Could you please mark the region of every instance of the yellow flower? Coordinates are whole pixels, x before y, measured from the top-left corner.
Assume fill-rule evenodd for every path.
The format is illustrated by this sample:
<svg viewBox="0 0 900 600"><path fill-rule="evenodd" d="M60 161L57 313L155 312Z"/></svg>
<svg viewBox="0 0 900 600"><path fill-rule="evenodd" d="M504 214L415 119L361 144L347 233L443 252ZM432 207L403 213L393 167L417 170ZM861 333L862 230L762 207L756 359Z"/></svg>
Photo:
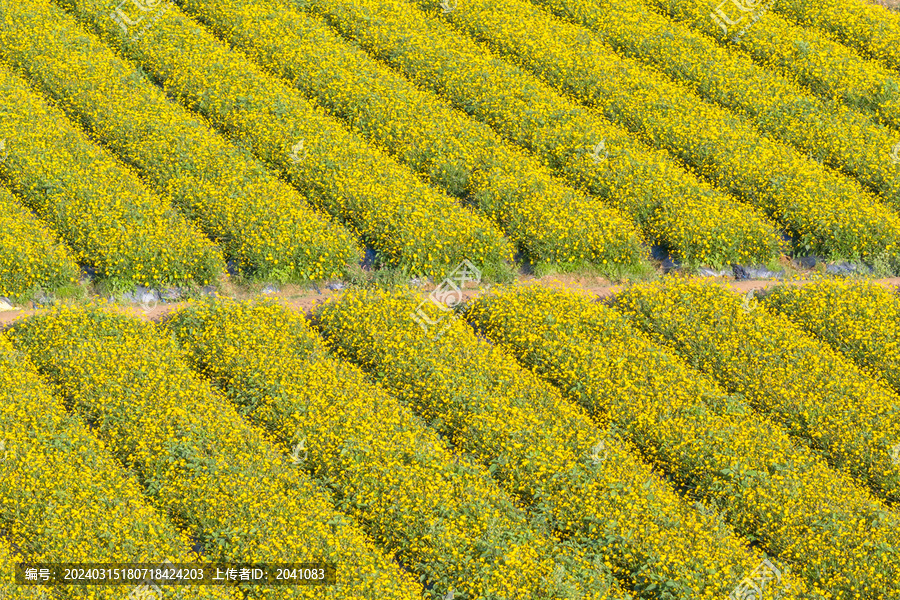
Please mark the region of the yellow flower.
<svg viewBox="0 0 900 600"><path fill-rule="evenodd" d="M95 266L102 275L145 285L209 280L224 271L224 260L217 248L163 200L151 193L133 170L114 159L107 151L96 146L68 120L61 110L47 104L22 78L0 64L0 139L6 139L10 156L0 165L9 186L24 203L53 228L58 236L73 250L78 261Z"/></svg>
<svg viewBox="0 0 900 600"><path fill-rule="evenodd" d="M188 108L196 110L220 132L253 152L268 167L276 170L319 209L329 213L335 220L347 226L362 242L376 249L385 263L439 279L466 258L489 273L502 271L506 262L513 259L513 246L490 219L459 204L456 200L421 181L412 170L400 164L385 151L367 143L283 81L270 75L242 54L235 51L173 5L135 40L109 16L109 6L78 0L72 4L81 19L90 22L102 40L133 61L158 80L166 93ZM291 159L291 148L301 139L308 156L299 162ZM430 250L434 255L430 261L425 258Z"/></svg>
<svg viewBox="0 0 900 600"><path fill-rule="evenodd" d="M136 471L152 504L167 512L201 542L206 563L331 563L336 569L336 585L343 597L376 600L410 600L421 597L422 586L379 549L354 522L335 508L331 494L291 463L266 433L247 423L229 402L191 372L170 336L162 336L152 324L92 306L86 309L65 308L17 322L9 334L18 349L28 355L41 372L68 398L75 411L94 420L105 445L116 458ZM314 586L286 586L253 592L263 598L321 598L321 590Z"/></svg>
<svg viewBox="0 0 900 600"><path fill-rule="evenodd" d="M166 98L162 91L78 25L76 19L47 0L30 0L0 9L1 18L17 26L0 28L0 53L23 68L75 119L87 123L94 133L139 170L158 194L182 209L207 235L221 243L226 255L259 277L270 278L285 273L292 279L307 280L345 276L348 264L356 264L363 253L350 232L314 210L296 190L266 171L262 164L211 130L201 119ZM287 270L283 264L296 257L298 266ZM139 261L135 268L140 272L151 266ZM321 265L315 262L322 255L331 258Z"/></svg>

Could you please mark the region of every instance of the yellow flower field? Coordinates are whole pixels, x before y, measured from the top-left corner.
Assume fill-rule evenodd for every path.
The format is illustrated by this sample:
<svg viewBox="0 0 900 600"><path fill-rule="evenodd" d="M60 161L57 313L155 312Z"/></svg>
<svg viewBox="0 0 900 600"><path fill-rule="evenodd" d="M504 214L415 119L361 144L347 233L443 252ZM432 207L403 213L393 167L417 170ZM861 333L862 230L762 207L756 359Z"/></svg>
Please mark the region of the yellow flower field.
<svg viewBox="0 0 900 600"><path fill-rule="evenodd" d="M331 1L301 4L322 14L333 26L418 85L431 88L461 110L486 123L506 139L524 147L571 184L625 211L641 225L649 242L665 244L685 263L721 266L730 262L765 262L780 250L780 239L774 227L761 213L703 182L675 162L670 155L648 147L597 112L591 111L560 95L549 86L455 32L433 16L396 0ZM290 22L293 29L310 20L296 17Z"/></svg>
<svg viewBox="0 0 900 600"><path fill-rule="evenodd" d="M74 119L82 122L148 179L157 193L181 208L208 236L220 243L229 258L234 258L242 268L265 278L282 271L287 279L323 279L344 276L349 263L359 262L362 252L351 234L311 208L300 194L268 172L245 151L238 150L198 118L167 99L164 94L90 34L82 31L75 19L47 0L27 0L0 7L0 54L42 84L45 92L56 100Z"/></svg>
<svg viewBox="0 0 900 600"><path fill-rule="evenodd" d="M789 144L818 161L854 177L895 209L900 208L900 173L890 156L890 150L900 139L899 132L879 124L866 112L849 108L838 103L826 103L788 79L759 66L748 58L717 45L713 41L655 13L637 0L626 0L613 3L608 0L536 0L557 15L587 27L619 52L657 67L674 80L687 84L700 96L745 117L758 131Z"/></svg>
<svg viewBox="0 0 900 600"><path fill-rule="evenodd" d="M633 287L618 295L615 306L656 339L673 347L693 366L711 375L731 393L744 395L752 406L783 425L787 431L827 458L832 465L847 471L887 500L894 501L900 496L900 462L892 460L892 449L900 438L900 396L864 373L834 350L805 333L785 318L768 312L755 301L709 284L690 282L677 282L666 285L654 284Z"/></svg>
<svg viewBox="0 0 900 600"><path fill-rule="evenodd" d="M447 192L478 207L498 223L513 243L524 248L533 259L565 264L586 261L602 266L632 266L641 255L637 228L626 215L564 185L534 158L508 145L486 126L475 122L428 92L422 91L343 40L318 19L292 10L289 5L239 0L209 1L185 3L185 8L280 77L293 84L372 142L385 148Z"/></svg>
<svg viewBox="0 0 900 600"><path fill-rule="evenodd" d="M595 34L586 29L556 19L524 0L467 0L445 17L462 32L485 45L581 102L609 116L645 140L672 153L705 178L764 211L794 235L799 248L812 253L845 258L870 257L885 252L894 253L900 216L858 184L786 146L759 133L742 117L704 101L684 85L676 83L633 60L620 57ZM415 4L439 13L440 0L416 0Z"/></svg>
<svg viewBox="0 0 900 600"><path fill-rule="evenodd" d="M7 156L0 164L0 173L8 186L24 203L53 228L59 237L73 250L78 261L94 266L101 276L133 281L142 284L167 284L194 281L207 284L225 271L222 254L164 200L151 193L135 173L92 142L68 120L61 110L50 105L30 88L24 79L0 64L0 136L5 142Z"/></svg>
<svg viewBox="0 0 900 600"><path fill-rule="evenodd" d="M6 600L50 600L48 590L42 586L34 585L22 585L15 583L15 564L20 560L4 540L0 540L0 593Z"/></svg>
<svg viewBox="0 0 900 600"><path fill-rule="evenodd" d="M646 340L618 312L582 296L535 287L516 293L510 292L482 297L467 308L466 315L480 332L515 355L589 411L598 422L611 421L696 500L710 506L744 536L795 567L816 594L887 599L899 593L900 565L895 551L900 547L900 518L845 475L831 470L826 462L805 447L794 443L783 428L754 412L739 396L731 395L707 377L693 371L678 356Z"/></svg>
<svg viewBox="0 0 900 600"><path fill-rule="evenodd" d="M315 598L393 600L421 598L421 586L378 549L349 517L336 510L330 495L289 461L263 432L243 421L239 413L210 386L193 375L171 339L159 335L150 324L100 308L86 309L63 308L19 322L8 332L16 348L28 355L43 375L69 398L79 414L93 418L106 446L122 463L138 472L145 495L203 543L208 560L227 562L310 562L335 564L338 582L329 586L271 586L254 593L255 598Z"/></svg>
<svg viewBox="0 0 900 600"><path fill-rule="evenodd" d="M900 15L859 0L0 0L0 600L900 600L900 49ZM208 570L268 567L270 581L242 578L112 585L16 584L21 565L40 562L88 565L198 563ZM273 581L285 562L301 568L297 581ZM329 581L309 581L316 565Z"/></svg>
<svg viewBox="0 0 900 600"><path fill-rule="evenodd" d="M801 288L779 287L772 289L765 297L763 305L786 316L793 322L827 343L855 362L866 372L882 380L900 394L900 301L896 294L878 285L861 281L822 281Z"/></svg>
<svg viewBox="0 0 900 600"><path fill-rule="evenodd" d="M895 70L900 68L900 50L897 46L897 42L900 37L900 19L896 14L879 5L861 0L825 0L813 2L809 0L785 0L775 4L772 10L802 25L816 28L836 39L881 62L886 66Z"/></svg>
<svg viewBox="0 0 900 600"><path fill-rule="evenodd" d="M200 558L191 549L190 539L147 502L136 479L119 465L101 441L94 437L86 424L66 412L62 402L52 394L50 387L40 379L33 365L0 334L0 429L3 441L0 464L0 519L13 524L6 534L32 562L86 562L133 563L196 562ZM98 599L120 598L132 590L118 587L72 587L71 597ZM192 598L202 599L237 600L242 597L236 590L206 586L188 587Z"/></svg>
<svg viewBox="0 0 900 600"><path fill-rule="evenodd" d="M328 355L323 342L302 317L274 304L217 304L200 305L177 312L168 325L188 352L193 364L221 388L250 420L269 430L287 453L302 446L303 465L316 477L327 480L346 511L365 527L371 535L431 585L433 597L444 598L450 591L474 598L538 599L547 597L609 599L628 598L600 561L590 561L584 547L559 544L533 526L514 500L499 488L486 469L446 447L437 434L381 387L368 382L361 371Z"/></svg>
<svg viewBox="0 0 900 600"><path fill-rule="evenodd" d="M606 427L593 423L585 412L563 398L559 392L516 364L511 356L481 340L461 319L451 319L439 340L425 334L411 316L417 305L416 298L408 294L376 292L348 292L338 301L325 303L313 313L313 321L334 349L355 362L458 446L475 455L511 493L518 494L532 511L545 514L556 531L603 554L616 575L640 597L652 597L653 590L664 589L674 598L724 598L763 558L746 546L725 523L711 523L685 501L641 459L634 448ZM804 585L795 576L786 574L785 581L792 589L784 597L798 597Z"/></svg>
<svg viewBox="0 0 900 600"><path fill-rule="evenodd" d="M734 28L727 31L717 24L710 16L720 4L720 0L647 0L648 4L659 8L674 18L715 39L727 47L738 47L761 65L778 70L808 87L813 92L826 99L840 99L847 105L870 111L881 121L895 128L900 128L900 77L885 66L865 58L853 49L836 42L817 30L801 27L769 10L757 15L758 19L749 27L750 15L739 20L738 13L730 13L730 6L726 5L729 15L743 33L737 40ZM886 155L891 149L881 148Z"/></svg>
<svg viewBox="0 0 900 600"><path fill-rule="evenodd" d="M7 188L0 185L0 295L15 299L37 288L54 288L75 282L78 274L78 267L70 250L63 245L47 224L36 218Z"/></svg>
<svg viewBox="0 0 900 600"><path fill-rule="evenodd" d="M513 248L493 222L425 184L412 171L400 165L384 151L365 142L278 79L271 77L241 54L233 51L172 5L140 38L124 33L104 3L93 0L67 0L60 3L100 34L102 40L126 55L157 80L167 92L185 106L202 114L220 131L251 149L268 167L275 169L314 203L354 231L364 242L380 252L385 263L407 269L411 273L442 277L464 258L484 267L486 272L499 271L504 260L512 260Z"/></svg>

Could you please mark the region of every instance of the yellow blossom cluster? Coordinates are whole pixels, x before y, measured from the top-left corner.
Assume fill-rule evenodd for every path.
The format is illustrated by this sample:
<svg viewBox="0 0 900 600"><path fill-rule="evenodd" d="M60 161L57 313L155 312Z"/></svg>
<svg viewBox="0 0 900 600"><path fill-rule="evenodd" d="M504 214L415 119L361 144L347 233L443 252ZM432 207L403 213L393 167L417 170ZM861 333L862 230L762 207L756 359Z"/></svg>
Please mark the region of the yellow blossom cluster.
<svg viewBox="0 0 900 600"><path fill-rule="evenodd" d="M63 245L47 224L34 216L7 188L0 185L0 295L14 300L37 288L50 289L75 282L79 271L74 257L68 248Z"/></svg>
<svg viewBox="0 0 900 600"><path fill-rule="evenodd" d="M759 64L778 70L804 84L815 93L827 99L839 99L849 105L871 111L883 122L900 129L900 77L888 68L861 56L853 49L832 40L818 30L801 27L765 8L768 2L740 19L732 4L725 4L724 8L740 29L723 30L710 16L721 4L721 0L644 0L675 18L729 46L733 46L748 54ZM735 34L741 30L745 32L735 41ZM752 19L757 19L748 27Z"/></svg>
<svg viewBox="0 0 900 600"><path fill-rule="evenodd" d="M436 598L445 598L452 588L454 598L534 599L555 598L611 599L627 597L610 574L602 576L577 545L566 552L529 523L526 514L492 479L485 468L447 448L436 432L357 368L329 355L322 341L302 316L270 302L210 302L180 310L166 324L189 354L193 366L216 383L252 422L268 430L287 452L296 452L311 475L328 482L345 511L366 527L368 534L417 574Z"/></svg>
<svg viewBox="0 0 900 600"><path fill-rule="evenodd" d="M900 134L879 123L866 111L850 108L840 103L823 101L788 78L756 64L748 57L721 47L707 37L656 13L639 0L536 0L560 17L589 28L618 52L653 65L674 80L687 84L700 96L745 117L758 131L789 144L820 162L854 177L895 209L900 209L900 170L891 156L891 148L900 141Z"/></svg>
<svg viewBox="0 0 900 600"><path fill-rule="evenodd" d="M814 2L809 0L780 0L773 5L773 11L806 27L817 28L831 37L857 50L863 54L874 58L895 71L900 67L900 49L897 44L900 34L900 16L875 3L862 0L823 0Z"/></svg>
<svg viewBox="0 0 900 600"><path fill-rule="evenodd" d="M881 379L896 391L900 393L900 301L896 294L872 282L853 280L826 280L802 286L779 286L768 291L764 298L765 306L786 316L792 321L847 356L872 376Z"/></svg>
<svg viewBox="0 0 900 600"><path fill-rule="evenodd" d="M462 206L453 198L424 183L411 169L400 164L378 145L370 145L282 81L270 75L238 51L231 48L171 4L139 37L133 32L126 33L110 15L108 5L90 0L57 0L98 33L102 40L134 61L185 107L200 112L220 131L253 151L266 165L278 170L318 207L326 210L381 254L381 259L387 264L436 278L443 277L465 258L491 272L502 271L504 262L513 258L513 247L489 218Z"/></svg>
<svg viewBox="0 0 900 600"><path fill-rule="evenodd" d="M511 147L485 125L476 122L432 94L418 88L344 40L318 18L292 9L287 3L252 0L221 0L183 3L184 9L210 25L213 29L277 75L292 83L372 142L385 147L405 163L454 196L471 201L501 227L513 243L524 249L532 260L566 264L587 261L600 266L628 267L637 263L643 255L637 225L619 211L564 185L532 156Z"/></svg>
<svg viewBox="0 0 900 600"><path fill-rule="evenodd" d="M79 418L70 414L42 380L26 356L17 352L4 336L0 334L0 442L0 518L7 524L6 537L17 545L26 561L50 563L80 562L109 563L188 563L202 560L191 550L190 539L147 502L137 480L120 466L106 448ZM85 586L71 588L71 598L120 599L132 589L120 586ZM191 598L203 599L236 600L244 597L233 589L209 586L189 586ZM165 598L176 598L173 588L166 588Z"/></svg>
<svg viewBox="0 0 900 600"><path fill-rule="evenodd" d="M37 216L46 221L74 252L79 262L94 266L100 276L148 285L192 281L208 284L226 269L220 252L167 202L151 193L133 170L116 160L105 150L93 144L85 133L71 124L63 111L46 103L20 76L0 64L0 139L5 141L5 158L0 163L0 172L7 184Z"/></svg>
<svg viewBox="0 0 900 600"><path fill-rule="evenodd" d="M756 541L806 579L813 593L832 598L893 598L900 592L900 518L846 475L831 470L824 460L806 447L794 443L782 427L754 413L739 396L732 396L707 377L692 370L673 353L647 340L614 310L581 295L537 287L480 297L467 307L466 315L486 338L508 350L590 412L597 421L611 421L701 506L710 506L746 538Z"/></svg>
<svg viewBox="0 0 900 600"><path fill-rule="evenodd" d="M665 589L667 597L680 599L723 598L763 560L761 555L749 549L726 523L712 523L679 497L670 485L641 460L635 448L611 429L595 425L585 411L567 400L553 387L519 365L508 353L479 339L465 321L450 316L441 337L425 333L413 317L418 301L414 294L376 291L348 291L339 300L326 302L313 312L313 321L337 352L352 360L411 407L456 446L481 461L509 492L521 497L530 511L547 516L548 523L558 534L593 549L604 557L614 572L639 598ZM796 597L803 584L791 576L794 590L784 597Z"/></svg>
<svg viewBox="0 0 900 600"><path fill-rule="evenodd" d="M355 522L335 508L331 496L290 460L266 434L247 423L229 402L191 372L184 355L169 336L162 336L153 325L107 309L62 307L18 322L7 332L18 349L28 355L42 374L69 399L74 410L92 420L98 436L123 464L135 470L150 501L196 537L204 551L204 563L323 563L335 566L337 582L331 585L254 587L253 598L408 600L421 597L422 587L370 541Z"/></svg>
<svg viewBox="0 0 900 600"><path fill-rule="evenodd" d="M15 581L15 572L16 564L22 560L20 556L16 555L10 546L4 539L0 538L0 598L7 600L51 600L50 592L46 586L18 584Z"/></svg>
<svg viewBox="0 0 900 600"><path fill-rule="evenodd" d="M849 473L889 501L900 499L900 464L892 458L892 449L900 438L900 396L862 372L853 363L782 316L770 313L753 298L743 297L710 283L684 280L666 284L656 283L632 287L618 295L615 306L656 339L674 347L689 363L715 378L729 393L742 394L754 408L783 425L788 432L827 458L830 464Z"/></svg>
<svg viewBox="0 0 900 600"><path fill-rule="evenodd" d="M451 24L583 103L607 115L647 141L674 154L702 176L764 211L791 232L797 249L825 256L849 258L870 256L896 251L900 236L900 216L854 181L814 161L786 145L763 135L744 118L703 100L693 90L630 58L621 58L592 31L563 21L524 0L467 0L444 16ZM416 4L440 12L440 0L414 0Z"/></svg>
<svg viewBox="0 0 900 600"><path fill-rule="evenodd" d="M88 125L91 131L143 175L158 194L182 208L208 236L220 243L227 257L234 258L243 269L267 279L280 270L287 277L301 280L335 278L346 274L347 264L360 262L362 254L351 233L311 208L293 188L273 175L246 151L237 149L198 118L167 99L160 89L80 27L73 17L47 0L25 0L0 7L0 54L35 80L72 118Z"/></svg>
<svg viewBox="0 0 900 600"><path fill-rule="evenodd" d="M299 7L322 15L332 26L417 85L437 92L460 110L491 126L502 137L527 149L567 182L629 214L642 228L648 241L665 245L685 264L705 264L719 266L730 263L764 262L779 253L780 238L773 224L756 210L715 189L684 168L664 152L648 147L600 114L562 96L551 87L452 30L445 23L407 3L394 0L314 0Z"/></svg>

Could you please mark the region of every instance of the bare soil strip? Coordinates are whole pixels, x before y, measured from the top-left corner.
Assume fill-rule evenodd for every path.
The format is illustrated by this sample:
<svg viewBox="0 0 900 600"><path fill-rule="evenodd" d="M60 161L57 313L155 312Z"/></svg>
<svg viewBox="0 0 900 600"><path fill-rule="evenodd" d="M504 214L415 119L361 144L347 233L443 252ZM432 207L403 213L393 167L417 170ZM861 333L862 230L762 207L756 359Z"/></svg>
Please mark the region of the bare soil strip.
<svg viewBox="0 0 900 600"><path fill-rule="evenodd" d="M551 275L540 279L521 279L517 285L539 284L568 290L596 297L608 297L623 289L625 285L613 285L599 278ZM320 294L313 291L305 291L288 295L284 293L269 294L264 296L276 299L289 308L303 312L308 312L317 305L341 294L329 289L323 289ZM157 321L174 311L187 305L187 302L172 302L158 305L146 310L137 305L121 304L113 304L117 309L143 319ZM715 279L716 283L741 294L778 285L780 281L770 280L757 280L737 281L725 279ZM51 310L53 308L41 308L37 309L19 309L0 311L0 329L19 319ZM481 286L463 290L464 299L468 300L489 291L492 286ZM873 280L878 284L889 288L900 287L900 277ZM786 281L790 285L806 285L810 280ZM422 291L423 296L427 295L431 290L424 287Z"/></svg>

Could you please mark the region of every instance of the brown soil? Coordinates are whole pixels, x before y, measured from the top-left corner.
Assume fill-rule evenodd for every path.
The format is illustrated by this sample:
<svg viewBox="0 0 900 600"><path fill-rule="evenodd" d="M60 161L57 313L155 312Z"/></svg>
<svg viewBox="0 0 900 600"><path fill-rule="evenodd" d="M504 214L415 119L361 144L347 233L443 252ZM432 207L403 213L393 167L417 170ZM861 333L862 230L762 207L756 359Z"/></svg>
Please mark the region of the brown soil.
<svg viewBox="0 0 900 600"><path fill-rule="evenodd" d="M623 289L623 285L614 285L606 279L566 275L551 275L539 279L531 278L522 278L517 285L527 285L536 282L551 287L573 291L591 296L607 297ZM289 308L307 313L317 305L341 294L320 286L321 293L294 288L285 287L279 293L268 296L277 299ZM174 311L186 305L186 301L166 304L160 304L146 311L141 306L116 304L116 309L143 319L157 321ZM769 280L736 281L727 279L716 279L717 283L738 293L767 288L778 284L780 282ZM50 309L17 309L0 312L0 328L18 320ZM478 288L468 288L463 290L463 297L468 300L490 290L490 286L482 286ZM885 287L900 287L900 278L887 278L874 281ZM228 295L233 298L243 299L254 295L244 290ZM806 280L788 281L788 285L803 285L810 282ZM423 294L427 294L429 290L422 287Z"/></svg>

